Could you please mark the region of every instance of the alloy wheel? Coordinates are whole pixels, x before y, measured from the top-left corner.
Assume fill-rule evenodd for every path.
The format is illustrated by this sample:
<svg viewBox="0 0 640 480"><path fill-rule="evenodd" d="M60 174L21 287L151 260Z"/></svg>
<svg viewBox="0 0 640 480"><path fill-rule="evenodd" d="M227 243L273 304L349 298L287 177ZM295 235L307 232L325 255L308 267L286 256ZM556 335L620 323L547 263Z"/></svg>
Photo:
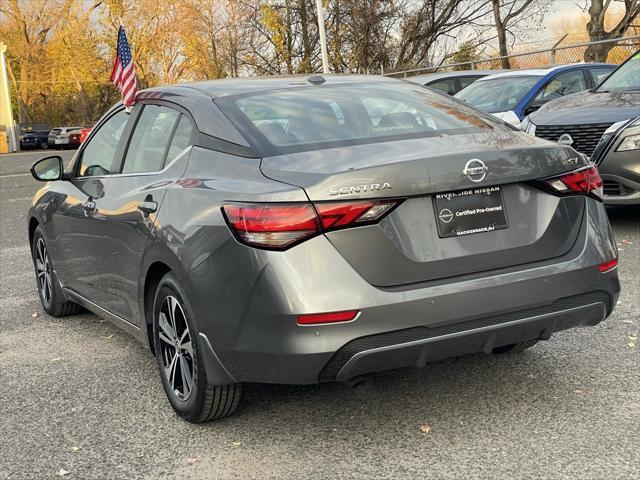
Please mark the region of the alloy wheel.
<svg viewBox="0 0 640 480"><path fill-rule="evenodd" d="M179 400L186 401L189 397L194 387L194 364L192 343L185 313L178 299L171 295L167 295L162 301L159 313L158 323L159 329L159 346L163 373L169 385Z"/></svg>
<svg viewBox="0 0 640 480"><path fill-rule="evenodd" d="M43 239L39 238L36 244L36 250L35 254L36 260L36 270L39 290L45 304L49 305L51 303L52 293L52 272L51 265L49 261L48 253Z"/></svg>

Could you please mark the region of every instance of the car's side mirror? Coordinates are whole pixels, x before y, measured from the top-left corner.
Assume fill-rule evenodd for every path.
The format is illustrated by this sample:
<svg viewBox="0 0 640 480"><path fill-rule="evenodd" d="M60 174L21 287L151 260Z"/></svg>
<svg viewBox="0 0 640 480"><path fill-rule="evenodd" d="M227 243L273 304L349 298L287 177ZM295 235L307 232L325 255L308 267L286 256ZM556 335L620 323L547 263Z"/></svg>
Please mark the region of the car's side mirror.
<svg viewBox="0 0 640 480"><path fill-rule="evenodd" d="M46 157L35 162L30 169L32 176L39 181L53 181L63 179L63 162L61 156L54 156Z"/></svg>

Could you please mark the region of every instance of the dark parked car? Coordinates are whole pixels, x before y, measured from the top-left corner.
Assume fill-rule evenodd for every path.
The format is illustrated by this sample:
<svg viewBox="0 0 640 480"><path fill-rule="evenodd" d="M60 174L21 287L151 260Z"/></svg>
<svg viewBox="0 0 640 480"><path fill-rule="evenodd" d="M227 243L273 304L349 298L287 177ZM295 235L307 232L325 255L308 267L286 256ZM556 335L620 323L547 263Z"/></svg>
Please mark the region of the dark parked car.
<svg viewBox="0 0 640 480"><path fill-rule="evenodd" d="M615 69L615 65L602 63L580 63L535 69L506 71L480 79L457 94L456 97L482 110L518 126L525 117L552 100L597 86L599 82Z"/></svg>
<svg viewBox="0 0 640 480"><path fill-rule="evenodd" d="M610 315L619 295L616 246L601 199L602 187L597 169L571 148L539 140L455 100L413 83L371 76L314 76L307 78L238 79L184 84L141 91L130 114L120 103L103 116L76 155L73 167L63 174L60 157L45 158L31 167L34 178L51 182L37 192L28 215L28 228L41 303L49 315L72 314L79 304L117 324L150 346L156 357L163 386L173 409L188 421L199 422L228 415L237 408L243 382L302 384L331 381L349 381L371 372L413 365L420 366L434 359L475 352L498 353L521 351L563 329L597 324Z"/></svg>
<svg viewBox="0 0 640 480"><path fill-rule="evenodd" d="M595 89L555 100L528 117L522 126L528 133L572 147L590 158L597 164L604 182L605 203L613 205L632 204L640 204L640 52L633 55Z"/></svg>
<svg viewBox="0 0 640 480"><path fill-rule="evenodd" d="M440 90L450 95L454 95L477 80L486 76L502 72L501 70L469 70L465 71L455 71L434 73L432 74L419 75L412 77L406 79L438 90Z"/></svg>
<svg viewBox="0 0 640 480"><path fill-rule="evenodd" d="M20 137L20 148L24 150L29 149L48 149L48 131L34 131L32 132L28 132L24 134Z"/></svg>

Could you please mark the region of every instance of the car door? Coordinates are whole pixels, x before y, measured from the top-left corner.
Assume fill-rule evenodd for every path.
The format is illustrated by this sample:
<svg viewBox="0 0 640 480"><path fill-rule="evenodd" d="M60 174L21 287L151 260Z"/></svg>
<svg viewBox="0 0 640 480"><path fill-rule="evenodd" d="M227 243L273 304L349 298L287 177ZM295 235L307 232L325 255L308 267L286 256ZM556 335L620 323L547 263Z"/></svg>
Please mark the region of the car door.
<svg viewBox="0 0 640 480"><path fill-rule="evenodd" d="M117 173L104 180L101 196L96 199L94 222L96 240L94 244L99 292L98 305L134 325L140 324L139 285L140 270L148 237L155 227L157 212L161 206L166 188L181 177L185 169L190 146L193 142L195 129L189 116L178 108L158 103L148 103L137 105L136 119L122 157L122 162Z"/></svg>
<svg viewBox="0 0 640 480"><path fill-rule="evenodd" d="M102 195L104 181L114 170L118 163L118 153L121 148L121 142L130 117L122 108L113 112L97 126L92 136L74 158L74 166L69 175L69 181L59 182L61 191L60 202L52 212L51 232L49 234L53 248L57 274L63 285L91 301L96 295L96 281L97 267L94 255L94 216L95 200Z"/></svg>

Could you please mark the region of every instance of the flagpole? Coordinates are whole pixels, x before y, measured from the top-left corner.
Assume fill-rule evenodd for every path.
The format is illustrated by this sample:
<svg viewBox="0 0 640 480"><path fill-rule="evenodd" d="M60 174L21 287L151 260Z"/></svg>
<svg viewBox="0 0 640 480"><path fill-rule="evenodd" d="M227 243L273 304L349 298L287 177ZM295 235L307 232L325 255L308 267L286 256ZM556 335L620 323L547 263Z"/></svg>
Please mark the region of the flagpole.
<svg viewBox="0 0 640 480"><path fill-rule="evenodd" d="M329 72L329 66L327 48L325 27L324 18L324 13L323 9L322 0L316 0L316 6L318 23L320 44L321 48L322 65L323 69L323 73L328 74Z"/></svg>

